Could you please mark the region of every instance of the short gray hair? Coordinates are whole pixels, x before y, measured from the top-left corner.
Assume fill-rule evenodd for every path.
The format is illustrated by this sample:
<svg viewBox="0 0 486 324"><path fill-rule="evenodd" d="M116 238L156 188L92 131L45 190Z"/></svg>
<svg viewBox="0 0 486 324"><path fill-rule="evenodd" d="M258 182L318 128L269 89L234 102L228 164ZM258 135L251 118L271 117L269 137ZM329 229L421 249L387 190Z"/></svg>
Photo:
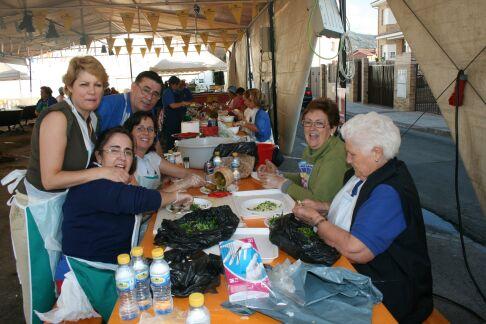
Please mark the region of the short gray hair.
<svg viewBox="0 0 486 324"><path fill-rule="evenodd" d="M366 154L370 153L374 147L381 147L383 150L383 155L387 160L393 158L398 154L401 142L400 132L397 126L393 123L392 119L382 114L378 114L375 112L369 112L371 113L357 115L348 121L342 126L341 133L345 141L350 141L359 146L361 151Z"/></svg>

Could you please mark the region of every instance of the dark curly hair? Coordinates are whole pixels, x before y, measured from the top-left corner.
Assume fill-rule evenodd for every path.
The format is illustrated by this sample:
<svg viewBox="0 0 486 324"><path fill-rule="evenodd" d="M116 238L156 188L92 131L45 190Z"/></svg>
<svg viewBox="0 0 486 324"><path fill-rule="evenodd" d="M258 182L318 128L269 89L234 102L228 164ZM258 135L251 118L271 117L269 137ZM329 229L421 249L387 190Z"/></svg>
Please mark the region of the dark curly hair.
<svg viewBox="0 0 486 324"><path fill-rule="evenodd" d="M124 127L120 126L116 126L107 130L101 134L96 143L94 150L94 152L99 152L97 153L103 154L103 149L107 142L116 134L123 134L129 137L132 143L132 149L134 153L134 141L131 135ZM129 174L132 175L136 170L136 162L137 160L134 155L131 166L129 170ZM93 154L91 159L91 163L95 162L96 160L95 154Z"/></svg>
<svg viewBox="0 0 486 324"><path fill-rule="evenodd" d="M308 113L312 111L317 111L315 110L321 111L327 116L330 128L337 127L339 124L340 119L339 118L339 111L337 106L335 102L330 99L324 98L319 98L311 101L307 106L304 111L302 115L302 121Z"/></svg>

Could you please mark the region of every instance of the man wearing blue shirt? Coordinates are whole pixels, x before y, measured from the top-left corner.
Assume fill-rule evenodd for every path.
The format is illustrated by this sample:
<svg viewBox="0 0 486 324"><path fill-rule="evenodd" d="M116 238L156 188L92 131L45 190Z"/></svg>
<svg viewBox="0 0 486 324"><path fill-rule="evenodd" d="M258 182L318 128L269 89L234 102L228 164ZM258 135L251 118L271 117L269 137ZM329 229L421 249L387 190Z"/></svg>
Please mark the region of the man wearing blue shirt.
<svg viewBox="0 0 486 324"><path fill-rule="evenodd" d="M154 110L156 104L160 96L162 84L162 79L156 72L150 71L144 71L139 74L131 86L131 92L124 94L116 94L103 97L101 103L96 112L99 118L99 123L98 134L106 130L113 127L122 125L131 115L137 111L147 111Z"/></svg>
<svg viewBox="0 0 486 324"><path fill-rule="evenodd" d="M175 76L171 76L168 81L169 87L164 90L162 98L164 117L163 122L162 137L164 144L164 152L166 152L174 147L174 139L172 135L175 134L180 133L181 129L181 123L186 113L187 107L185 107L191 103L189 101L185 101L179 90L180 79Z"/></svg>

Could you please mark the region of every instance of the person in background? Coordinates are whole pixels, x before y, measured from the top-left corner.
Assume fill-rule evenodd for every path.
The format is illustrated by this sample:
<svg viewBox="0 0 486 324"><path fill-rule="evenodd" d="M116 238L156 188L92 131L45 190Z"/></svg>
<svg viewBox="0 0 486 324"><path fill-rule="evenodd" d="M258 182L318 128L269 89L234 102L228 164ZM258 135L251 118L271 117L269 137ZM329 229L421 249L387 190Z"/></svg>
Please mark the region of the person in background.
<svg viewBox="0 0 486 324"><path fill-rule="evenodd" d="M204 179L205 175L202 170L190 169L186 169L180 166L168 162L155 152L155 145L154 141L157 131L157 127L153 117L150 112L139 111L134 114L125 122L124 126L133 137L135 145L135 154L137 162L137 166L135 174L134 173L137 184L149 189L158 189L161 184L162 176L165 175L175 178L184 179L182 184L177 183L180 190L185 189L191 186L198 187L204 185ZM171 192L171 187L163 189ZM197 179L192 179L195 175Z"/></svg>
<svg viewBox="0 0 486 324"><path fill-rule="evenodd" d="M108 129L117 126L121 126L135 111L153 111L157 101L160 97L162 80L156 72L150 71L145 71L138 74L128 93L111 95L103 97L103 98L97 113L100 119L100 126L98 130L99 134Z"/></svg>
<svg viewBox="0 0 486 324"><path fill-rule="evenodd" d="M60 87L58 90L59 94L60 95L56 97L56 99L58 103L64 101L65 97L64 96L64 87Z"/></svg>
<svg viewBox="0 0 486 324"><path fill-rule="evenodd" d="M193 97L192 93L189 88L188 88L185 80L181 80L179 86L179 91L181 92L182 100L187 102L191 102L193 101Z"/></svg>
<svg viewBox="0 0 486 324"><path fill-rule="evenodd" d="M110 92L112 94L119 94L119 92L113 87L111 87Z"/></svg>
<svg viewBox="0 0 486 324"><path fill-rule="evenodd" d="M277 188L288 194L295 200L312 199L318 201L331 201L342 186L345 173L348 169L344 144L338 135L337 130L339 123L339 113L337 105L330 99L315 99L309 103L302 115L301 125L302 125L307 146L304 150L302 160L298 163L299 173L284 173L283 176L277 174L277 169L270 161L259 167L258 174L264 188Z"/></svg>
<svg viewBox="0 0 486 324"><path fill-rule="evenodd" d="M179 92L178 93L180 80L177 76L171 76L168 81L169 87L164 90L162 99L163 105L163 124L162 133L163 151L166 152L174 147L175 140L172 135L175 134L180 133L181 129L181 124L186 113L188 104L189 106L191 102L184 101Z"/></svg>
<svg viewBox="0 0 486 324"><path fill-rule="evenodd" d="M345 141L348 162L354 168L346 174L344 187L337 194L331 204L307 200L293 208L293 212L296 217L312 226L321 239L351 261L358 272L370 277L373 283L383 294L383 303L399 323L423 323L433 310L431 263L428 254L424 222L418 192L405 163L396 158L401 142L400 131L389 117L372 112L354 116L342 126L341 133ZM327 219L321 215L328 210Z"/></svg>
<svg viewBox="0 0 486 324"><path fill-rule="evenodd" d="M254 137L257 142L268 142L273 143L273 139L271 126L270 119L269 115L267 111L261 107L261 92L257 89L250 89L245 91L243 98L244 98L245 105L247 108L245 111L245 120L241 123L241 127L249 131L251 136Z"/></svg>
<svg viewBox="0 0 486 324"><path fill-rule="evenodd" d="M52 105L57 103L57 99L52 96L52 90L51 88L46 86L42 86L40 89L40 94L41 98L38 101L36 105L36 115L40 115L40 113L48 107Z"/></svg>
<svg viewBox="0 0 486 324"><path fill-rule="evenodd" d="M244 118L243 113L246 107L245 106L244 100L243 96L245 92L245 89L240 87L236 89L236 87L232 86L228 88L228 90L231 98L229 102L227 103L228 109L231 112L235 115L241 120Z"/></svg>
<svg viewBox="0 0 486 324"><path fill-rule="evenodd" d="M95 133L97 118L94 112L99 106L104 89L108 82L108 77L102 64L92 56L72 58L63 79L67 96L64 101L43 110L37 119L32 133L30 158L25 178L20 170L16 170L7 176L6 183L16 180L12 185L12 189L17 185L17 192L13 198L10 214L11 232L16 259L17 272L22 285L22 292L25 318L27 323L38 322L38 318L33 311L46 312L52 308L55 301L53 275L59 254L56 245L61 246L60 238L57 230L62 219L61 208L69 188L98 179L107 179L117 182L128 182L129 174L123 169L112 167L106 167L86 169L90 160L96 138Z"/></svg>
<svg viewBox="0 0 486 324"><path fill-rule="evenodd" d="M191 205L193 198L189 194L180 192L169 192L147 189L143 187L130 185L126 182L116 182L104 179L100 179L71 188L63 205L62 240L62 249L64 256L59 266L61 272L67 272L71 270L95 310L102 316L104 321L108 322L118 297L116 290L114 274L119 254L128 253L138 240L138 225L135 214L146 212L153 212L170 204L181 205ZM128 131L120 126L111 129L102 134L95 147L93 168L105 167L118 168L132 175L136 169L136 162L134 158L134 144Z"/></svg>

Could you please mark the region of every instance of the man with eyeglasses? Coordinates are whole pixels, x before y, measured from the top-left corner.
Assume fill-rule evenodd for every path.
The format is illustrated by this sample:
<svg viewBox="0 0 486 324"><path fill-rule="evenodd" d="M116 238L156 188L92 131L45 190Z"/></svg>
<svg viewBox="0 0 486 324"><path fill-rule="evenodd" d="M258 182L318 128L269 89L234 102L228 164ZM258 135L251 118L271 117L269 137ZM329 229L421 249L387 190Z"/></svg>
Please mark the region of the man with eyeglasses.
<svg viewBox="0 0 486 324"><path fill-rule="evenodd" d="M161 96L162 83L162 79L156 72L150 71L143 71L136 77L135 82L132 83L130 92L123 94L116 94L103 97L100 105L96 112L99 118L99 127L97 131L99 134L110 128L122 125L131 115L137 111L152 111L155 117L156 111L155 107L157 102Z"/></svg>
<svg viewBox="0 0 486 324"><path fill-rule="evenodd" d="M169 87L164 90L162 98L164 115L163 118L162 138L164 145L164 152L166 152L174 147L175 140L172 135L175 134L180 133L181 129L181 124L188 108L186 107L192 103L187 100L191 100L179 91L180 79L175 76L171 76L168 81Z"/></svg>

